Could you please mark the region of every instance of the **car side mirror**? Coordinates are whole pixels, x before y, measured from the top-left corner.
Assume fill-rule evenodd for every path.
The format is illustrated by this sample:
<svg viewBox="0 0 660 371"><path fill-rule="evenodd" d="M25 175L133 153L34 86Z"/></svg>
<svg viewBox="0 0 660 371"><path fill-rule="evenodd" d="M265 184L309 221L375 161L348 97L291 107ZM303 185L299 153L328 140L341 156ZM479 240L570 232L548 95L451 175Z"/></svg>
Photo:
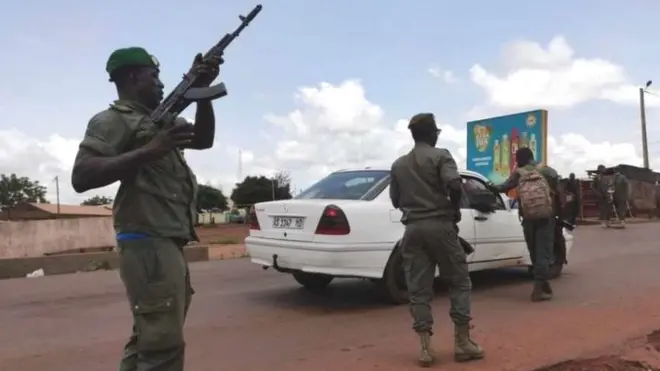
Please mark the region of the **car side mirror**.
<svg viewBox="0 0 660 371"><path fill-rule="evenodd" d="M470 200L470 208L474 209L483 213L492 213L496 210L497 200L496 195L492 192L488 190L479 190L470 194L469 198Z"/></svg>

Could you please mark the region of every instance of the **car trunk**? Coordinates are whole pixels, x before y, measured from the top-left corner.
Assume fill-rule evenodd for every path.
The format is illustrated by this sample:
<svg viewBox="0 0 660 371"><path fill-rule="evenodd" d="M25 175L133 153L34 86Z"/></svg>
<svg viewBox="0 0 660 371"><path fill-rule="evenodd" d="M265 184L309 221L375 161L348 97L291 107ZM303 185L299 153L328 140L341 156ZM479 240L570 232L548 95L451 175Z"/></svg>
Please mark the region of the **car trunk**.
<svg viewBox="0 0 660 371"><path fill-rule="evenodd" d="M315 232L326 206L333 204L340 206L342 202L333 200L323 199L308 199L298 200L290 199L288 200L274 201L262 203L255 205L255 210L260 230L250 230L250 236L272 239L296 241L313 241L315 236Z"/></svg>

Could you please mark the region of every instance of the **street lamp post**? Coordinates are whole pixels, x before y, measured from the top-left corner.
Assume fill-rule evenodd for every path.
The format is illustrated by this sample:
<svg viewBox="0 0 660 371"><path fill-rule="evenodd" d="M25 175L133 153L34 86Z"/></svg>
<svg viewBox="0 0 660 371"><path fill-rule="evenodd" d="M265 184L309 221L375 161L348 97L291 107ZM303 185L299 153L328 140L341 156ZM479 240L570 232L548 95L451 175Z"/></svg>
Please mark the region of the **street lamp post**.
<svg viewBox="0 0 660 371"><path fill-rule="evenodd" d="M643 164L644 168L648 169L650 167L649 162L648 146L646 121L644 93L646 88L647 88L653 83L650 79L643 88L639 87L640 101L640 116L641 122L642 142L643 160Z"/></svg>

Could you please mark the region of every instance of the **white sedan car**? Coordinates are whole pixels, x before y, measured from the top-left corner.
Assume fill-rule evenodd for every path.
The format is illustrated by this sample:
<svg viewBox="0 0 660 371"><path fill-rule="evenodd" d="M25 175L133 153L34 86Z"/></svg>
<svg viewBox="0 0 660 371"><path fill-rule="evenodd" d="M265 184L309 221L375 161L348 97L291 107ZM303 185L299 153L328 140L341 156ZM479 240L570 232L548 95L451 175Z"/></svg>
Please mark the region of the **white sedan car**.
<svg viewBox="0 0 660 371"><path fill-rule="evenodd" d="M311 290L322 290L336 277L366 278L375 281L387 300L394 303L405 303L408 299L399 244L405 228L400 222L401 212L391 206L389 195L389 169L367 169L335 171L293 199L256 203L248 214L249 236L245 240L245 245L253 263L285 273L291 273L297 282ZM517 209L512 209L508 198L502 194L493 194L492 212L484 213L471 208L470 194L475 191L481 193L488 192L483 175L470 171L460 171L465 191L459 235L474 247L475 252L468 256L469 271L518 266L531 266L531 260L525 242ZM566 244L556 243L555 262L550 270L553 278L560 275L573 242L571 231L562 229Z"/></svg>

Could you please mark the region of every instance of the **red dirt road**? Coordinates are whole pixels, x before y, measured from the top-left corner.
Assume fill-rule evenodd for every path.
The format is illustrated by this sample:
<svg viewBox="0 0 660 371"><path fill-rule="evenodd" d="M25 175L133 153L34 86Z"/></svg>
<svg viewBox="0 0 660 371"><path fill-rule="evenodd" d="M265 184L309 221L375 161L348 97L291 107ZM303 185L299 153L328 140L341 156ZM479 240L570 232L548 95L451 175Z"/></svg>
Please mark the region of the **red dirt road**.
<svg viewBox="0 0 660 371"><path fill-rule="evenodd" d="M474 336L487 350L487 359L469 364L455 364L451 359L451 328L448 316L448 298L440 292L435 302L436 334L433 340L441 361L436 367L443 370L516 370L527 371L572 358L604 355L620 352L636 358L653 358L651 352L642 347L645 335L660 328L660 245L657 241L658 224L630 225L627 230L603 230L596 227L584 227L577 231L576 244L563 277L555 282L555 301L544 303L529 303L530 283L521 269L475 274L473 300ZM187 325L187 369L193 371L344 370L415 370L416 342L407 308L382 305L373 296L370 283L353 280L336 281L324 295L313 295L299 288L291 277L257 267L244 260L195 263L191 268L196 291ZM130 318L117 272L91 272L71 275L0 281L0 369L13 371L114 370L130 328ZM621 368L602 368L606 370L625 370Z"/></svg>

